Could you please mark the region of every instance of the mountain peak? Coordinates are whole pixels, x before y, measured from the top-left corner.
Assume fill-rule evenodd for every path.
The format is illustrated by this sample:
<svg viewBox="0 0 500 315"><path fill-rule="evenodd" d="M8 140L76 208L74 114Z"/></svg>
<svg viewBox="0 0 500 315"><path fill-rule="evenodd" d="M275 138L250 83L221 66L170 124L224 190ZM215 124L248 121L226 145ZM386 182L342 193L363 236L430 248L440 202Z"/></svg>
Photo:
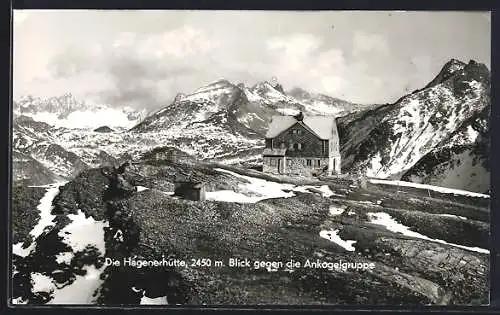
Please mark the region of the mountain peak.
<svg viewBox="0 0 500 315"><path fill-rule="evenodd" d="M466 65L466 63L461 61L457 59L452 58L443 66L442 71L444 71L449 74L453 74L455 72L463 69Z"/></svg>
<svg viewBox="0 0 500 315"><path fill-rule="evenodd" d="M423 88L428 88L439 84L445 81L451 77L453 75L459 71L463 70L467 64L457 59L452 58L447 62L445 64L441 69L437 76L427 85Z"/></svg>
<svg viewBox="0 0 500 315"><path fill-rule="evenodd" d="M255 84L251 89L251 90L256 91L276 91L280 93L284 94L284 93L283 89L279 83L273 85L268 81L263 81Z"/></svg>

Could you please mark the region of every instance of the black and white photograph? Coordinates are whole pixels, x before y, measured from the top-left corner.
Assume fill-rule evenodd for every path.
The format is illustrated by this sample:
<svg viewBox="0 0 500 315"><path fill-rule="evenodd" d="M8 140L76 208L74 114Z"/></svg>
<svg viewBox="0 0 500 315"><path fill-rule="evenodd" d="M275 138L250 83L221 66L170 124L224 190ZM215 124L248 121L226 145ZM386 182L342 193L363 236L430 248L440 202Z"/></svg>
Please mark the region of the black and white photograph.
<svg viewBox="0 0 500 315"><path fill-rule="evenodd" d="M490 123L491 11L332 11L178 10L14 10L12 15L12 74L10 303L14 306L28 305L141 306L179 307L276 305L281 306L473 306L490 305Z"/></svg>

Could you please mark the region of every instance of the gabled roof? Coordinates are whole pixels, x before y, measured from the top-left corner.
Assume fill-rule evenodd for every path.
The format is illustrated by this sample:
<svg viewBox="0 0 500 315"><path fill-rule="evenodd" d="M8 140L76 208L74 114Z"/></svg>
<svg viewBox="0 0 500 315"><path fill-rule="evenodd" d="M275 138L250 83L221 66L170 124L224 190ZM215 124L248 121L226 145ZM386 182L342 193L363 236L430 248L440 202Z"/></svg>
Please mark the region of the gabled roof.
<svg viewBox="0 0 500 315"><path fill-rule="evenodd" d="M326 140L331 138L337 131L336 121L334 116L304 116L302 123L318 136L321 139ZM293 116L277 115L273 116L269 125L268 130L266 134L266 138L273 138L277 136L298 122L300 122Z"/></svg>

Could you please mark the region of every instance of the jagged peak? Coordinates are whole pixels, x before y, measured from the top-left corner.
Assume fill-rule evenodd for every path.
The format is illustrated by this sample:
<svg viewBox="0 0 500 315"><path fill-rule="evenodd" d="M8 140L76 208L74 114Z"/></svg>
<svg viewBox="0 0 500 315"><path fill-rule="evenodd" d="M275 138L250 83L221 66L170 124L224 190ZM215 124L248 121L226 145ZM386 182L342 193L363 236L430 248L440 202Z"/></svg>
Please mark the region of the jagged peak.
<svg viewBox="0 0 500 315"><path fill-rule="evenodd" d="M443 82L449 78L454 74L459 71L463 70L467 64L457 59L453 58L446 62L434 79L427 84L424 88L428 88L439 84Z"/></svg>
<svg viewBox="0 0 500 315"><path fill-rule="evenodd" d="M277 84L276 86L272 84L268 81L266 80L267 81L262 81L255 84L255 85L250 89L254 91L263 90L271 90L276 91L280 93L284 94L284 93L277 89L276 90Z"/></svg>
<svg viewBox="0 0 500 315"><path fill-rule="evenodd" d="M457 71L462 70L466 65L466 63L454 58L453 58L447 62L443 67L441 71L451 75L452 74Z"/></svg>
<svg viewBox="0 0 500 315"><path fill-rule="evenodd" d="M177 93L175 97L174 96L174 101L172 102L177 103L178 103L182 101L186 96L184 93Z"/></svg>

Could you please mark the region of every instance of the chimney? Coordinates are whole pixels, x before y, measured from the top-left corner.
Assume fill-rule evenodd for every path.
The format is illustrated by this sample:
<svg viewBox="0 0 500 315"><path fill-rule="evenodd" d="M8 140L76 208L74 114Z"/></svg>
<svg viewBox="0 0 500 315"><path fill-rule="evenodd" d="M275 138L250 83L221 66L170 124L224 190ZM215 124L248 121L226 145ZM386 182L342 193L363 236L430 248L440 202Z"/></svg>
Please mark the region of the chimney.
<svg viewBox="0 0 500 315"><path fill-rule="evenodd" d="M295 117L297 121L303 121L304 117L303 113L302 112L301 110L299 113L300 114L295 115L294 117Z"/></svg>

